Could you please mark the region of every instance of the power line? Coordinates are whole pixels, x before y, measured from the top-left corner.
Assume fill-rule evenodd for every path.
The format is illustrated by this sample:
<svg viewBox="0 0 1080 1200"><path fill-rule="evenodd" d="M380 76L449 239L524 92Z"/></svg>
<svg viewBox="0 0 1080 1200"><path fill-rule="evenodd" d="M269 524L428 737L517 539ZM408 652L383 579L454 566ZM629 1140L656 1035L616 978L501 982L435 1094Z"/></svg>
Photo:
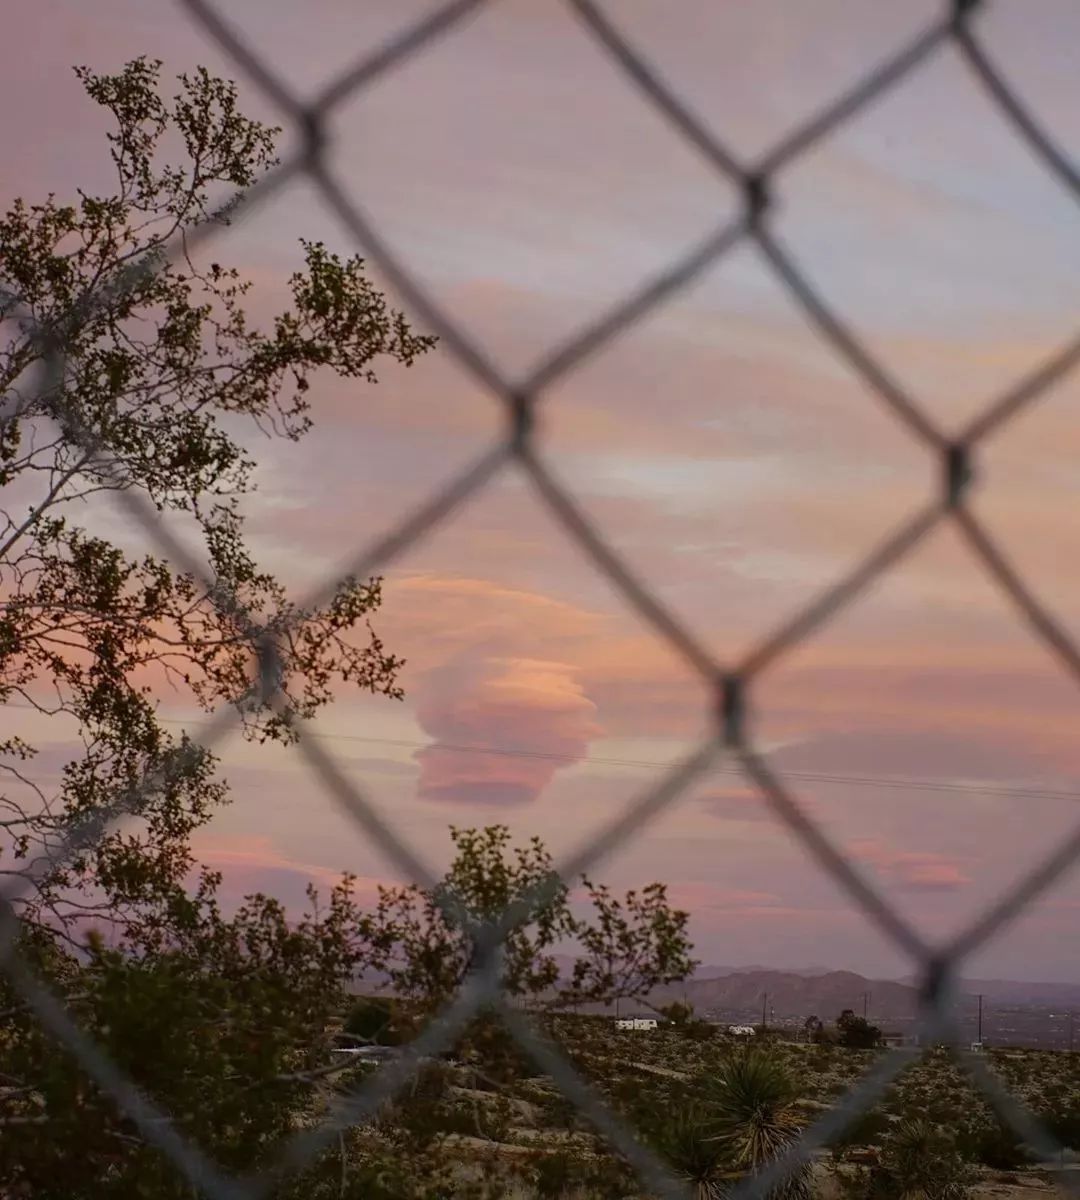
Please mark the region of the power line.
<svg viewBox="0 0 1080 1200"><path fill-rule="evenodd" d="M853 775L780 769L781 779L804 782L877 787L892 790L907 790L1017 798L1080 801L1080 793L1038 788L1022 788L963 783L896 776ZM437 750L549 761L573 765L613 766L663 771L672 769L677 763L672 762L591 756L577 757L570 755L511 747L497 747L441 742L427 742L349 734L304 733L313 740L350 742L419 750ZM718 766L710 769L715 773L741 777L744 773L737 767ZM190 723L179 719L158 717L160 723L190 728ZM3 707L39 712L34 705L8 702Z"/></svg>

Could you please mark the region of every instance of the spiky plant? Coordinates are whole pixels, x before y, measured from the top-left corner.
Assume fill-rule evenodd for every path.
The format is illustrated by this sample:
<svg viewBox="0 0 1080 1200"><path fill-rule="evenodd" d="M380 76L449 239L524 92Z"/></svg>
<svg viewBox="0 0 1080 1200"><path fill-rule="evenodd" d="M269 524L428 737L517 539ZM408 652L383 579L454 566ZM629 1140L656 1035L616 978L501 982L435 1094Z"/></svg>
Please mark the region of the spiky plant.
<svg viewBox="0 0 1080 1200"><path fill-rule="evenodd" d="M727 1148L714 1136L708 1112L699 1104L690 1103L678 1107L659 1120L650 1133L649 1140L657 1152L668 1164L676 1175L690 1185L697 1200L715 1200L724 1194L722 1181L732 1175Z"/></svg>
<svg viewBox="0 0 1080 1200"><path fill-rule="evenodd" d="M952 1138L940 1127L920 1118L902 1121L887 1141L880 1166L874 1171L871 1183L871 1195L882 1200L962 1200L969 1195L974 1173L957 1152Z"/></svg>
<svg viewBox="0 0 1080 1200"><path fill-rule="evenodd" d="M712 1136L734 1168L747 1173L757 1173L790 1147L802 1131L794 1107L798 1090L784 1063L773 1050L754 1048L728 1057L716 1072L704 1081ZM802 1200L810 1195L810 1164L804 1164L770 1192L776 1200Z"/></svg>

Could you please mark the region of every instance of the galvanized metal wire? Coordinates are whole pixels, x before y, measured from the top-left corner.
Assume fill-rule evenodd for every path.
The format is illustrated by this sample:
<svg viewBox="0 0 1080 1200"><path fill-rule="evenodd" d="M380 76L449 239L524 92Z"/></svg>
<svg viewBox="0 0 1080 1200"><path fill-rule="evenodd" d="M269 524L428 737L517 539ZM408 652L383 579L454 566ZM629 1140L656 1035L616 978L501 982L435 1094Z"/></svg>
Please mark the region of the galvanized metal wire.
<svg viewBox="0 0 1080 1200"><path fill-rule="evenodd" d="M827 299L827 285L812 279L769 224L786 168L892 89L910 85L923 62L947 44L956 48L993 104L1053 177L1080 205L1080 176L979 40L980 0L953 0L929 27L788 133L755 162L743 162L690 107L620 27L615 8L590 0L562 0L591 38L688 146L743 197L741 213L554 349L523 379L507 377L396 255L361 202L337 177L327 157L330 113L498 0L453 0L328 81L312 98L299 97L208 0L180 0L189 17L213 38L300 137L299 148L240 199L234 212L268 204L286 181L305 176L346 231L402 298L407 309L501 405L506 426L493 445L460 475L358 551L341 579L383 569L453 517L458 508L508 468L522 472L570 541L710 689L712 730L703 743L560 865L560 877L579 874L637 834L719 758L733 758L783 823L852 901L912 961L922 978L924 1033L953 1043L974 1080L1019 1135L1050 1158L1062 1148L976 1056L962 1052L949 1001L951 982L965 959L1005 927L1080 858L1080 827L942 950L934 950L813 821L746 730L753 685L769 667L843 610L948 520L1030 630L1080 684L1080 648L1052 617L966 503L982 442L1032 405L1080 361L1080 337L986 405L958 437L949 437L923 403L897 380ZM744 243L752 244L830 349L864 381L868 392L941 465L938 491L848 575L836 580L735 664L723 664L616 551L553 471L536 440L534 419L551 386ZM90 1039L14 951L17 894L9 893L0 905L0 966L43 1024L73 1052L82 1067L202 1193L216 1200L262 1200L285 1173L299 1170L336 1138L343 1122L364 1120L410 1078L422 1057L443 1051L471 1018L484 1008L498 1012L513 1036L638 1173L651 1195L684 1196L685 1187L605 1104L557 1048L501 994L497 965L500 940L544 901L543 886L484 932L487 951L461 992L400 1060L361 1084L322 1128L299 1132L281 1151L278 1167L257 1179L229 1179L183 1138ZM196 561L144 496L122 489L114 497L172 561L201 581L219 605L245 628L259 663L249 699L280 707L278 641L286 629L265 630ZM883 1055L867 1075L767 1171L739 1185L739 1200L756 1200L868 1108L917 1053L898 1049ZM431 886L433 872L321 746L298 729L298 748L339 806L408 878ZM69 409L47 401L60 393L65 367L63 329L41 327L35 331L45 363L34 392L68 436L108 470L109 455ZM103 834L134 806L130 795L73 829L51 857L61 863ZM179 242L163 255L135 263L104 286L115 292L180 252ZM240 720L235 706L220 712L201 745L209 749ZM225 235L213 217L186 235L188 246ZM295 611L309 611L333 595L341 580L330 580ZM0 422L22 411L20 396L6 395L0 404ZM3 296L4 315L18 312L18 297ZM81 311L104 300L101 291L83 297Z"/></svg>

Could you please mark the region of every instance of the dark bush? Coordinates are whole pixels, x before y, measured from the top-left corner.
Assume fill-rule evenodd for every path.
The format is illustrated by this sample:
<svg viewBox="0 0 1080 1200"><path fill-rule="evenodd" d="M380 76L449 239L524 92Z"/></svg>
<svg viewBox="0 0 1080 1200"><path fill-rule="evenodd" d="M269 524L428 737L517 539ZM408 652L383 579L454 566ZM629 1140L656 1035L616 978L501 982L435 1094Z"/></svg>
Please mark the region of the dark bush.
<svg viewBox="0 0 1080 1200"><path fill-rule="evenodd" d="M536 1065L500 1021L493 1017L485 1015L474 1020L453 1048L452 1057L475 1068L478 1073L488 1078L488 1086L512 1084L536 1074Z"/></svg>
<svg viewBox="0 0 1080 1200"><path fill-rule="evenodd" d="M551 1153L538 1159L532 1181L539 1195L555 1197L560 1196L581 1183L583 1172L580 1162L571 1155L564 1152Z"/></svg>
<svg viewBox="0 0 1080 1200"><path fill-rule="evenodd" d="M1053 1136L1064 1146L1073 1150L1080 1150L1080 1109L1056 1107L1041 1110L1037 1115Z"/></svg>
<svg viewBox="0 0 1080 1200"><path fill-rule="evenodd" d="M829 1148L839 1153L857 1146L881 1145L887 1137L893 1125L885 1112L875 1109L862 1114L842 1132L828 1143Z"/></svg>
<svg viewBox="0 0 1080 1200"><path fill-rule="evenodd" d="M944 1128L934 1125L922 1118L904 1121L894 1128L885 1142L880 1162L868 1172L868 1194L871 1200L909 1200L916 1195L923 1200L962 1200L969 1195L975 1179L974 1170L957 1151L954 1137Z"/></svg>
<svg viewBox="0 0 1080 1200"><path fill-rule="evenodd" d="M856 1016L851 1009L845 1009L836 1022L838 1042L848 1049L873 1049L881 1043L881 1029L869 1023L866 1019Z"/></svg>
<svg viewBox="0 0 1080 1200"><path fill-rule="evenodd" d="M574 1102L560 1092L546 1099L541 1108L543 1122L547 1127L557 1129L563 1132L572 1132L578 1127L578 1110Z"/></svg>
<svg viewBox="0 0 1080 1200"><path fill-rule="evenodd" d="M371 1044L384 1045L400 1045L405 1040L397 1007L392 999L387 997L359 997L347 1014L343 1026L343 1032Z"/></svg>
<svg viewBox="0 0 1080 1200"><path fill-rule="evenodd" d="M995 1115L983 1120L961 1123L956 1129L956 1148L967 1161L980 1163L995 1170L1009 1171L1020 1168L1032 1161L1030 1154L1025 1150L1019 1138L1013 1129Z"/></svg>
<svg viewBox="0 0 1080 1200"><path fill-rule="evenodd" d="M658 1009L659 1014L676 1026L683 1026L689 1023L693 1018L694 1009L691 1004L677 1001Z"/></svg>
<svg viewBox="0 0 1080 1200"><path fill-rule="evenodd" d="M692 1019L679 1028L682 1035L695 1042L704 1042L713 1040L717 1034L717 1027L708 1021L701 1019Z"/></svg>
<svg viewBox="0 0 1080 1200"><path fill-rule="evenodd" d="M404 1088L384 1112L381 1123L387 1128L404 1131L425 1147L443 1132L457 1132L457 1130L447 1130L447 1105L445 1101L449 1084L449 1078L446 1068L435 1064L427 1064L419 1070L411 1083Z"/></svg>

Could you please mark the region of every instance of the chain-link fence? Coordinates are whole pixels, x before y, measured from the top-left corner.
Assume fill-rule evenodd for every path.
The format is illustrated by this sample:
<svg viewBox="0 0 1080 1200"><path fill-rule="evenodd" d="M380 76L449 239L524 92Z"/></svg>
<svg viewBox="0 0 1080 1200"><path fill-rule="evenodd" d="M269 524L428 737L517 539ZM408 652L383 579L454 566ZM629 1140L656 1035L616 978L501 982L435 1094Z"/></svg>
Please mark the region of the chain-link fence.
<svg viewBox="0 0 1080 1200"><path fill-rule="evenodd" d="M657 785L633 799L615 821L560 865L558 875L567 879L626 841L723 755L739 762L779 819L884 934L914 961L921 975L921 1043L947 1040L1000 1115L1047 1160L1062 1149L962 1040L950 1000L957 967L1025 909L1080 857L1080 827L946 946L936 950L871 887L803 810L747 734L745 721L753 683L769 667L896 565L942 523L950 520L1026 624L1080 683L1080 650L1043 608L965 502L981 443L1033 403L1080 360L1080 337L1004 394L992 398L957 437L947 437L921 402L896 381L844 321L770 228L770 214L786 168L892 88L918 85L908 77L945 43L955 47L993 103L1055 178L1080 202L1080 176L1010 88L1006 75L984 50L979 37L980 0L953 0L937 21L754 162L740 162L719 133L702 124L623 32L616 17L593 0L564 0L582 27L684 140L743 195L741 214L712 231L695 249L550 352L526 378L507 378L402 265L354 195L344 189L327 160L327 122L335 109L498 0L453 0L338 76L312 98L298 97L205 0L184 0L184 8L283 114L301 138L300 148L247 193L240 209L267 204L286 181L304 175L417 318L502 405L506 429L497 443L457 478L358 554L347 575L361 578L413 547L504 469L521 470L568 537L642 617L704 680L714 698L711 736ZM753 243L822 338L941 465L940 491L849 574L835 583L737 663L720 663L621 559L548 469L534 437L534 417L551 385L744 242ZM472 936L484 952L461 992L396 1061L387 1064L349 1095L326 1124L295 1134L268 1175L244 1180L231 1179L179 1135L161 1112L124 1077L13 951L17 903L21 893L5 895L0 913L0 965L43 1023L202 1193L217 1200L256 1200L334 1141L343 1125L364 1121L408 1082L423 1058L443 1052L483 1005L495 1009L519 1043L638 1174L651 1195L682 1196L685 1188L606 1106L560 1051L499 992L500 939L544 901L542 890ZM919 1051L898 1047L883 1054L866 1076L767 1170L735 1188L739 1198L759 1197L836 1136L872 1104ZM261 668L251 698L278 708L279 656L274 640L190 556L147 500L124 489L115 497L175 563L203 581L219 606L244 623ZM317 741L300 736L298 746L335 800L409 879L431 886L426 869ZM51 860L54 868L103 835L134 803L130 795L75 828ZM47 400L64 378L63 330L38 329L43 367L34 398ZM107 456L71 412L52 406L62 430L107 465ZM201 744L213 747L240 717L232 707L216 716ZM116 289L160 265L160 259L136 264L107 286ZM210 220L188 235L186 245L223 235ZM3 401L0 420L17 415L22 402L12 395ZM298 607L306 612L333 594L337 581Z"/></svg>

